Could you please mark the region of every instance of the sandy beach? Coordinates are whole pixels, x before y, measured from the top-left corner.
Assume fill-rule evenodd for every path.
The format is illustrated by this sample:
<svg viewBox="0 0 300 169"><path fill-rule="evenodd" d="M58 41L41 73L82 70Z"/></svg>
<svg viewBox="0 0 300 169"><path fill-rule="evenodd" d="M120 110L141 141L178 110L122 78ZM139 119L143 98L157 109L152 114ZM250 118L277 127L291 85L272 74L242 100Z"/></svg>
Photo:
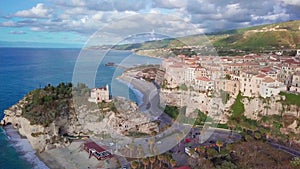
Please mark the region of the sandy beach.
<svg viewBox="0 0 300 169"><path fill-rule="evenodd" d="M128 85L129 85L135 89L142 93L142 102L139 106L141 110L145 110L148 109L149 105L148 105L152 99L151 96L157 94L157 90L156 86L152 83L144 80L136 79L134 76L136 75L133 73L126 73L126 75L123 74L122 76L118 77L118 80L122 81Z"/></svg>
<svg viewBox="0 0 300 169"><path fill-rule="evenodd" d="M22 154L22 157L31 164L33 169L49 169L49 166L42 160L41 160L36 152L32 147L28 140L24 137L20 135L16 129L15 129L10 125L2 127L5 131L9 139L9 141L16 150L21 154ZM59 169L59 166L58 167Z"/></svg>
<svg viewBox="0 0 300 169"><path fill-rule="evenodd" d="M64 148L57 148L45 151L41 153L36 152L32 147L28 140L20 135L17 130L10 126L6 126L2 128L4 128L7 135L9 139L12 144L17 150L17 151L21 153L26 160L32 164L32 169L86 169L91 168L89 169L104 168L118 168L118 158L114 157L107 159L108 163L103 160L98 160L93 157L89 158L89 154L84 150L82 148L82 144L86 141L74 141L68 146Z"/></svg>

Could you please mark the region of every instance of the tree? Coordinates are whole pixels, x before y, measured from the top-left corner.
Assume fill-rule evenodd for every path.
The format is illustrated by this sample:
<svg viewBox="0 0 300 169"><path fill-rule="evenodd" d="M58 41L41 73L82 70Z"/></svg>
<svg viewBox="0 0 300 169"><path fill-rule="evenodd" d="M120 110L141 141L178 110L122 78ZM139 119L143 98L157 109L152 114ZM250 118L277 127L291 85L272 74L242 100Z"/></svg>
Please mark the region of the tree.
<svg viewBox="0 0 300 169"><path fill-rule="evenodd" d="M144 158L143 157L142 162L144 166L144 169L147 169L147 167L149 163L149 158Z"/></svg>
<svg viewBox="0 0 300 169"><path fill-rule="evenodd" d="M149 149L151 153L153 153L153 149L155 142L155 137L152 137L148 139Z"/></svg>
<svg viewBox="0 0 300 169"><path fill-rule="evenodd" d="M151 164L151 169L153 169L153 166L156 160L156 158L157 157L153 156L149 158L149 160Z"/></svg>
<svg viewBox="0 0 300 169"><path fill-rule="evenodd" d="M138 157L142 157L144 154L144 150L141 144L139 144L137 148Z"/></svg>
<svg viewBox="0 0 300 169"><path fill-rule="evenodd" d="M223 145L223 142L221 140L217 140L216 144L218 148L218 152L220 153L220 149Z"/></svg>
<svg viewBox="0 0 300 169"><path fill-rule="evenodd" d="M300 158L298 157L294 157L290 162L291 166L294 168L299 168L300 166Z"/></svg>
<svg viewBox="0 0 300 169"><path fill-rule="evenodd" d="M228 143L227 145L226 143L226 148L230 153L233 149L233 144L232 143Z"/></svg>
<svg viewBox="0 0 300 169"><path fill-rule="evenodd" d="M180 142L182 138L181 138L179 134L178 135L177 133L176 138L178 145L177 143L178 147L178 148L177 152L181 151L179 150L180 148Z"/></svg>
<svg viewBox="0 0 300 169"><path fill-rule="evenodd" d="M199 146L198 145L197 150L200 155L203 155L205 152L205 148L203 146Z"/></svg>
<svg viewBox="0 0 300 169"><path fill-rule="evenodd" d="M160 163L159 164L159 168L161 168L162 162L164 158L163 154L159 154L157 157L157 159L158 159Z"/></svg>
<svg viewBox="0 0 300 169"><path fill-rule="evenodd" d="M261 133L257 132L255 132L254 135L255 139L259 140L260 138L261 140Z"/></svg>
<svg viewBox="0 0 300 169"><path fill-rule="evenodd" d="M224 162L220 165L215 168L217 169L238 169L238 167L233 163L229 161L226 161Z"/></svg>
<svg viewBox="0 0 300 169"><path fill-rule="evenodd" d="M172 160L171 158L170 163L173 169L176 165L176 162L173 158Z"/></svg>
<svg viewBox="0 0 300 169"><path fill-rule="evenodd" d="M130 155L131 158L132 156L132 154L134 150L135 146L133 140L132 141L132 142L128 144L128 146L130 150L129 149Z"/></svg>
<svg viewBox="0 0 300 169"><path fill-rule="evenodd" d="M132 161L131 163L131 167L134 169L136 169L138 167L139 163L136 161Z"/></svg>
<svg viewBox="0 0 300 169"><path fill-rule="evenodd" d="M245 135L245 141L250 142L251 140L251 136L247 135Z"/></svg>
<svg viewBox="0 0 300 169"><path fill-rule="evenodd" d="M179 89L182 90L187 91L188 90L188 86L187 88L186 84L183 84L179 86Z"/></svg>
<svg viewBox="0 0 300 169"><path fill-rule="evenodd" d="M217 156L218 154L218 153L214 148L211 148L207 149L207 155L210 157L208 158L213 158Z"/></svg>

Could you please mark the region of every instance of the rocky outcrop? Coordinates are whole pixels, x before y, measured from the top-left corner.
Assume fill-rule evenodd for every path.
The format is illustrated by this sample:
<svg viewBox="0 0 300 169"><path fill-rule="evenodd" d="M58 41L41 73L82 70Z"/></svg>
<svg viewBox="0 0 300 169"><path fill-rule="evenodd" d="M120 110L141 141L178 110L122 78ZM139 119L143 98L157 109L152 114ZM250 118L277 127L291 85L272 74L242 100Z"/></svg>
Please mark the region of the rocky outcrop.
<svg viewBox="0 0 300 169"><path fill-rule="evenodd" d="M116 108L118 109L118 112L110 112L110 114L108 114L106 120L108 121L105 123L110 124L111 128L112 127L118 132L123 134L126 132L139 132L149 134L153 131L159 132L158 131L158 125L150 120L150 119L147 115L142 112L139 111L137 104L134 103L125 99L125 98L118 97L115 101Z"/></svg>
<svg viewBox="0 0 300 169"><path fill-rule="evenodd" d="M4 111L5 116L1 122L2 126L3 125L11 124L14 128L16 128L20 134L28 139L33 148L41 152L48 148L59 147L67 145L67 143L59 140L61 139L64 140L59 136L58 132L57 127L54 122L50 125L46 127L39 125L31 125L29 120L23 117L22 116L22 112L25 104L27 104L25 97L24 99L20 100L19 102L8 109Z"/></svg>
<svg viewBox="0 0 300 169"><path fill-rule="evenodd" d="M114 103L117 110L115 112L110 110L105 112L101 110L95 104L91 105L74 105L75 113L71 113L67 116L61 116L57 118L49 126L36 125L32 125L28 119L22 117L22 113L26 104L26 97L5 111L5 116L1 122L2 125L11 125L18 130L21 135L27 138L33 147L35 149L41 152L49 149L63 147L69 145L68 136L84 136L97 137L101 134L106 133L108 134L113 133L125 134L128 132L136 132L149 134L153 131L158 132L158 125L155 123L150 121L149 117L138 110L138 106L134 103L123 98L119 97L114 100Z"/></svg>
<svg viewBox="0 0 300 169"><path fill-rule="evenodd" d="M290 114L296 117L300 117L299 112L300 108L295 105L286 105L281 102L282 100L286 100L284 96L275 96L277 97L266 98L268 99L258 97L254 98L243 98L242 101L244 105L245 110L244 115L248 118L255 120L258 120L261 116L278 115Z"/></svg>

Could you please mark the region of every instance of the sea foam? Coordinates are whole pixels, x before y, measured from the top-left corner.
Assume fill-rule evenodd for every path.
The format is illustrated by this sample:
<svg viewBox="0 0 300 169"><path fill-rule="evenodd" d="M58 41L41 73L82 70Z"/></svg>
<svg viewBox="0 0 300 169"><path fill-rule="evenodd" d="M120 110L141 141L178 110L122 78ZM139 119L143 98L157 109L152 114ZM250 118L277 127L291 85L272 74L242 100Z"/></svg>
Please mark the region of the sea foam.
<svg viewBox="0 0 300 169"><path fill-rule="evenodd" d="M8 137L9 141L12 145L23 158L31 164L33 169L49 169L38 157L36 154L36 152L32 147L28 140L26 138L22 138L18 132L11 126L7 126L3 129L5 129L6 134Z"/></svg>

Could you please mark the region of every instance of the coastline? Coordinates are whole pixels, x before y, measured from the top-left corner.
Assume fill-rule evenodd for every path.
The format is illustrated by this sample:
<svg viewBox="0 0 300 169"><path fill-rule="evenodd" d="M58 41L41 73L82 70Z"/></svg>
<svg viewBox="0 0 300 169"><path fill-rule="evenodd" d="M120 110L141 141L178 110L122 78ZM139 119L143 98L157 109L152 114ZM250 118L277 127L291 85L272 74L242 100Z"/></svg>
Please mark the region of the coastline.
<svg viewBox="0 0 300 169"><path fill-rule="evenodd" d="M138 91L142 94L142 103L138 106L143 110L146 108L149 101L149 98L152 92L153 91L155 90L156 92L156 88L155 85L150 82L137 79L128 75L124 75L124 74L116 78L118 80L122 82L127 84L131 89Z"/></svg>
<svg viewBox="0 0 300 169"><path fill-rule="evenodd" d="M9 125L7 126L3 126L2 128L5 132L5 134L9 140L9 142L17 151L21 156L23 158L32 165L32 168L37 169L51 169L48 167L50 163L48 164L43 160L40 158L38 153L34 150L29 142L26 137L21 136L17 130L12 127L14 126ZM61 166L56 166L59 168L61 168Z"/></svg>
<svg viewBox="0 0 300 169"><path fill-rule="evenodd" d="M17 130L10 125L2 127L2 128L6 134L7 138L9 139L9 143L15 148L20 155L20 157L27 161L31 166L31 168L36 169L51 169L76 168L95 168L99 163L99 161L93 158L89 159L87 153L84 151L80 151L79 148L82 142L75 142L71 143L68 147L51 149L40 153L33 149L27 138L19 134Z"/></svg>
<svg viewBox="0 0 300 169"><path fill-rule="evenodd" d="M137 102L138 106L142 105L144 102L144 98L143 100L144 96L144 93L140 91L141 90L134 88L136 87L125 80L123 79L125 78L120 79L122 78L117 78L118 81L128 86L133 92L137 98Z"/></svg>

